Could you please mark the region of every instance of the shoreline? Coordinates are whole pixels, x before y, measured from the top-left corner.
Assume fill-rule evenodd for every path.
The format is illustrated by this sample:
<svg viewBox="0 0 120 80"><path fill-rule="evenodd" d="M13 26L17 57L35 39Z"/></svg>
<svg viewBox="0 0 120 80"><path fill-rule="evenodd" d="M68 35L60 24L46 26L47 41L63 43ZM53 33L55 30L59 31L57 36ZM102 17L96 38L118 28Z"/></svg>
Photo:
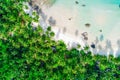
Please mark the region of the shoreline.
<svg viewBox="0 0 120 80"><path fill-rule="evenodd" d="M53 4L53 6L49 8L43 7L40 8L43 10L43 14L45 15L40 15L41 19L40 24L42 24L43 29L46 29L48 25L49 26L50 26L49 22L49 18L52 17L53 19L52 18L53 22L55 19L55 23L53 27L52 25L52 31L55 32L55 36L54 39L57 40L63 40L66 44L68 48L73 46L76 47L75 45L79 44L78 43L81 45L82 49L86 44L90 46L90 49L94 54L100 53L98 54L103 55L109 56L108 55L112 53L114 54L111 54L115 57L117 57L119 55L120 51L120 47L114 46L113 45L109 40L107 45L106 42L104 42L106 41L97 43L96 44L95 39L91 39L93 38L90 34L89 32L88 35L88 39L89 37L88 41L86 41L84 40L82 35L81 34L86 31L80 30L78 29L80 28L78 27L79 28L75 28L72 26L77 26L75 22L76 22L76 20L77 16L73 14L77 14L78 12L79 11L75 11L71 13L69 9L66 9L61 6L56 7L55 8ZM92 42L94 42L94 43L96 47L94 49L92 48L91 47ZM46 19L45 20L43 19L46 15ZM78 32L75 30L79 30ZM78 35L75 35L76 34ZM107 49L106 47L107 46Z"/></svg>
<svg viewBox="0 0 120 80"><path fill-rule="evenodd" d="M78 28L74 28L73 26L77 26L75 20L76 22L75 18L76 20L77 16L73 14L78 14L78 11L75 11L71 13L69 9L63 8L62 6L58 6L56 7L52 6L52 7L47 9L43 9L44 13L49 17L52 16L56 21L56 25L51 27L53 28L52 29L55 33L56 35L59 28L62 31L59 33L59 37L58 39L54 38L57 40L60 39L64 41L67 45L70 42L74 42L79 43L82 47L82 49L85 45L85 42L86 43L90 46L90 50L95 54L99 53L101 55L107 55L111 54L116 57L116 56L120 55L118 54L119 52L119 47L117 46L117 42L115 45L115 43L113 44L112 42L115 42L118 40L114 41L116 40L111 41L109 40L110 38L109 36L108 39L106 39L106 41L105 40L103 41L99 41L96 45L95 39L97 37L92 38L94 37L89 33L88 34L88 41L86 42L82 39L82 35L81 34L86 31L82 30L80 30L78 26ZM90 45L92 44L92 41L96 46L95 50L94 48L93 50ZM62 33L63 29L66 25L66 29L67 28L65 35ZM77 36L75 35L75 31L78 30L79 30ZM98 33L101 35L103 34ZM71 20L68 19L71 18ZM49 24L48 21L47 24ZM109 44L110 46L110 47L108 46ZM107 41L108 41L108 43L106 42Z"/></svg>

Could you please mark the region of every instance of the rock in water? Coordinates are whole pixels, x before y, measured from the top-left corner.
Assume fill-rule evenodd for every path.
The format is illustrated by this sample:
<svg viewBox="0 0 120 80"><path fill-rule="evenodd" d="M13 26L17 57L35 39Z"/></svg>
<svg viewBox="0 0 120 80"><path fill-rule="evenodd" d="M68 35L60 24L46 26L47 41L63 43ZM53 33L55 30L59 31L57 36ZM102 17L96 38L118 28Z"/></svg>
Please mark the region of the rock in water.
<svg viewBox="0 0 120 80"><path fill-rule="evenodd" d="M79 4L79 2L77 1L74 2L77 4Z"/></svg>
<svg viewBox="0 0 120 80"><path fill-rule="evenodd" d="M83 4L81 5L84 7L87 5Z"/></svg>
<svg viewBox="0 0 120 80"><path fill-rule="evenodd" d="M91 25L88 23L85 24L86 27L90 27Z"/></svg>

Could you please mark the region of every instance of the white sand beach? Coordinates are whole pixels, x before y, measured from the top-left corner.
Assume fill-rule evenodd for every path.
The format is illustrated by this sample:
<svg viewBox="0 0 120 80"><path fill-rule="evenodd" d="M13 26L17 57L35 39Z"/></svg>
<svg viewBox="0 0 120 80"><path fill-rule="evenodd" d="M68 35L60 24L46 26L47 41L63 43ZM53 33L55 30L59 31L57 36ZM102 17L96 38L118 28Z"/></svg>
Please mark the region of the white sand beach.
<svg viewBox="0 0 120 80"><path fill-rule="evenodd" d="M85 45L83 39L82 41L82 37L81 33L85 31L80 30L77 27L76 21L77 15L75 15L79 12L76 10L75 12L75 9L72 13L69 9L63 7L63 6L54 7L54 6L52 7L47 9L43 9L44 13L46 14L48 18L51 16L52 16L55 21L56 19L56 25L54 26L52 26L52 30L54 31L56 35L55 38L56 40L60 40L60 39L65 41L66 44L76 42L74 43L78 43L82 45L83 46ZM48 20L47 23L48 24L49 24Z"/></svg>
<svg viewBox="0 0 120 80"><path fill-rule="evenodd" d="M47 18L52 17L53 17L54 20L56 20L56 25L51 27L53 28L52 29L55 33L56 34L55 39L57 40L61 40L65 41L66 44L70 44L72 47L72 43L78 43L82 45L82 47L85 46L86 43L90 45L91 45L92 42L96 44L96 49L92 49L91 47L91 49L95 54L100 53L102 55L107 55L111 54L115 56L119 55L118 54L117 51L119 51L119 48L116 42L117 42L119 38L119 34L114 32L116 31L115 30L111 31L111 35L110 33L106 38L106 40L102 41L96 42L96 34L98 34L102 36L102 34L101 33L97 33L93 32L90 33L90 31L84 29L80 29L78 24L77 23L78 21L77 20L78 16L77 16L79 13L79 11L75 10L72 11L67 8L63 7L65 6L53 6L50 8L46 8L48 9L43 8L44 13L47 15ZM95 22L99 24L100 25L105 24L106 21L105 14L102 14L99 16L97 14L95 15L99 17L96 17L95 18ZM84 40L82 35L81 34L85 32L88 32L88 38L87 42ZM112 33L115 33L113 37ZM107 46L110 45L111 47ZM48 21L47 24L49 24ZM106 42L107 40L108 42L108 43ZM65 28L65 33L64 31ZM100 47L102 48L99 48Z"/></svg>
<svg viewBox="0 0 120 80"><path fill-rule="evenodd" d="M78 7L76 5L71 8L66 7L62 5L54 5L50 7L47 7L43 5L42 7L40 6L42 9L42 13L40 16L40 22L41 26L45 29L47 26L51 25L52 29L55 33L55 35L54 39L57 40L62 40L67 44L68 48L75 47L76 47L77 44L79 44L83 47L82 48L86 45L88 45L90 46L90 50L95 54L99 53L99 54L103 55L107 55L111 54L115 56L115 57L119 55L120 53L120 35L118 26L120 26L120 23L118 19L115 19L115 17L119 14L111 11L111 10L101 9L97 10L96 8L90 8L89 13L85 12L89 9L86 8L82 8L78 9ZM93 48L92 49L91 44L94 44L95 46L95 48ZM86 36L81 35L84 33L88 33L87 34ZM113 19L116 21L112 22L112 20ZM110 15L112 14L113 16ZM113 26L110 26L111 25Z"/></svg>

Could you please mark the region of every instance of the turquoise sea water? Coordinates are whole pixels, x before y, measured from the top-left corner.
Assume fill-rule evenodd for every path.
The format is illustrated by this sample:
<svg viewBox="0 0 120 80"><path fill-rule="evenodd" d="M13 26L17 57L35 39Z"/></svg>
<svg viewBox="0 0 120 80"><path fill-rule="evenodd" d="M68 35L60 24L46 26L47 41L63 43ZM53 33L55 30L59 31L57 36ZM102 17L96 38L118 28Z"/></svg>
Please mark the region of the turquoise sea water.
<svg viewBox="0 0 120 80"><path fill-rule="evenodd" d="M74 14L78 16L76 19L76 22L77 26L75 26L80 28L78 29L82 29L87 32L94 36L99 37L100 37L101 33L104 37L104 41L105 40L109 37L109 38L112 37L114 39L118 39L116 40L120 39L120 30L119 32L120 26L120 0L56 0L56 3L53 5L59 6L57 5L65 6L63 7L67 8L71 10L71 12L75 10L76 8L79 14ZM86 28L85 25L87 23L91 24L90 28ZM75 1L78 1L78 4L75 3ZM102 31L100 34L99 30L103 30ZM86 6L83 6L84 5Z"/></svg>

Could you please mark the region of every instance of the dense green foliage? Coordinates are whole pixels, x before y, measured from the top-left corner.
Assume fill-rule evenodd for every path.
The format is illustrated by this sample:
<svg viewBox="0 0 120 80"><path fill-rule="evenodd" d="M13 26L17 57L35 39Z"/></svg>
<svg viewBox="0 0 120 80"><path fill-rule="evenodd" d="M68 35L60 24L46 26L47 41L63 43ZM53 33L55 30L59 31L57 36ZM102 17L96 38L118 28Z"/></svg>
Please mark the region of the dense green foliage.
<svg viewBox="0 0 120 80"><path fill-rule="evenodd" d="M91 53L86 51L89 48L85 47L84 49L79 50L75 49L67 50L66 45L61 41L55 41L51 38L55 35L54 34L51 30L50 26L45 33L39 25L37 28L31 27L31 23L34 19L30 17L26 14L24 12L22 9L22 1L24 0L0 0L0 80L119 80L120 78L120 61L119 63L120 58L113 58L113 56L109 56L109 59L106 58L108 57L97 55L92 56Z"/></svg>

